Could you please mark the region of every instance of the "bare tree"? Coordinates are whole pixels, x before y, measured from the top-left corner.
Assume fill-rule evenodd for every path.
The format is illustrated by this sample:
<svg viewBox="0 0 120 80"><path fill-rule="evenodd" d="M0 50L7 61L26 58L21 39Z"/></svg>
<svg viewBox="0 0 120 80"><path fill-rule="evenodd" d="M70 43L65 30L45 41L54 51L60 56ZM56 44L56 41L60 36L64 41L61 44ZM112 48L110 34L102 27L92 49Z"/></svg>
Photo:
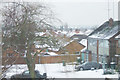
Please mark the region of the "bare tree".
<svg viewBox="0 0 120 80"><path fill-rule="evenodd" d="M56 43L55 42L54 38L51 38L51 36L36 36L35 33L37 32L41 32L45 29L47 29L49 32L52 29L51 20L54 19L53 12L50 10L51 9L44 4L36 3L18 3L14 2L12 3L7 4L9 5L4 6L3 10L2 8L3 21L4 25L3 30L3 43L4 43L3 47L5 50L9 47L12 47L16 53L22 54L26 54L26 55L25 59L29 70L32 78L35 78L35 71L34 73L35 65L35 60L38 53L33 51L32 49L32 45L33 47L35 41L41 41L39 42L44 43L43 46L46 42L48 45L52 45ZM41 50L42 51L44 48Z"/></svg>

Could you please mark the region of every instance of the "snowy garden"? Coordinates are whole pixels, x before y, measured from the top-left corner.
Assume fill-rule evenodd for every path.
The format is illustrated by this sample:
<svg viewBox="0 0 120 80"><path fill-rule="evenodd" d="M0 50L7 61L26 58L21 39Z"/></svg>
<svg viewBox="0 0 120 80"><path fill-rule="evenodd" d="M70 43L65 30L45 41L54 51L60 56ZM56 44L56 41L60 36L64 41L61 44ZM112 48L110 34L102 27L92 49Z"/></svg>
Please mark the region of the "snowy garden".
<svg viewBox="0 0 120 80"><path fill-rule="evenodd" d="M118 76L119 76L117 72L114 74L109 74L103 75L103 69L93 70L89 70L79 71L75 70L75 65L69 65L63 66L63 64L61 63L57 63L53 64L36 64L36 66L35 70L37 70L41 73L39 74L47 73L47 77L50 78L115 78L117 80ZM10 78L11 76L15 74L19 74L26 70L27 70L27 65L21 64L17 65L13 65L11 68L10 67L6 73L6 77L5 75L6 78Z"/></svg>

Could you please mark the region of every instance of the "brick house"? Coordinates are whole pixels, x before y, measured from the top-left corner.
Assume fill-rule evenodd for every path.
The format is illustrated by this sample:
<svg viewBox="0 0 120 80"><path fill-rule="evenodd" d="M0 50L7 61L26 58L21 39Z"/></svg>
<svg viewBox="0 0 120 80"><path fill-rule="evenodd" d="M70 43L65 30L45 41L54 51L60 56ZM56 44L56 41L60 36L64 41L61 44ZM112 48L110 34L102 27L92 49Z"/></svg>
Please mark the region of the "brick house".
<svg viewBox="0 0 120 80"><path fill-rule="evenodd" d="M120 34L120 27L119 29L120 25L120 21L113 21L112 17L111 19L110 17L109 21L106 22L99 27L90 34L87 40L87 50L91 51L92 55L92 61L102 62L103 61L103 57L107 63L108 61L108 63L112 61L116 61L115 54L117 54L118 48L119 47L115 47L118 45L118 40L117 40L114 38Z"/></svg>
<svg viewBox="0 0 120 80"><path fill-rule="evenodd" d="M75 34L69 38L72 40L76 39L77 41L81 41L82 39L86 39L87 37L87 35L83 34Z"/></svg>
<svg viewBox="0 0 120 80"><path fill-rule="evenodd" d="M3 64L9 64L13 62L13 60L16 60L15 64L25 64L26 63L24 59L24 55L20 55L18 54L14 51L13 50L12 48L8 48L10 49L6 49L3 53ZM65 40L62 40L66 43L67 41L67 43L68 44L64 45L64 49L66 49L66 52L69 52L67 53L72 54L79 53L81 49L83 49L85 46L79 43L75 40L73 40L69 42L70 39L68 38L64 35L64 36L58 38L63 39ZM64 53L63 50L59 49L59 52L58 50L50 49L46 49L41 52L53 52L59 55L54 56L48 55L42 57L43 61L42 59L42 62L40 62L41 63L51 63L58 62L62 62L62 60L64 57L65 56L60 54ZM41 50L43 48L38 47L38 48L33 45L32 50L32 51L36 52ZM39 61L39 56L37 56L36 61L36 63L39 63ZM75 58L73 60L74 62L76 59L76 55L70 55ZM41 34L36 34L39 35L47 35L44 33L39 33ZM5 59L6 60L9 59L7 63L5 63ZM17 58L15 57L20 56ZM10 61L11 58L12 61ZM41 54L40 52L39 54ZM69 54L68 56L70 56ZM59 60L56 60L57 59Z"/></svg>
<svg viewBox="0 0 120 80"><path fill-rule="evenodd" d="M82 49L80 53L81 57L81 59L83 62L92 61L92 56L91 51L87 50L87 39L82 39L79 43L83 44L84 46L85 44L85 48Z"/></svg>
<svg viewBox="0 0 120 80"><path fill-rule="evenodd" d="M119 35L115 37L116 41L116 54L120 54L120 33Z"/></svg>
<svg viewBox="0 0 120 80"><path fill-rule="evenodd" d="M80 52L85 46L80 43L79 42L75 40L71 40L71 41L64 45L63 49L58 49L60 50L55 53L60 54L66 54L64 53L73 54L79 54Z"/></svg>
<svg viewBox="0 0 120 80"><path fill-rule="evenodd" d="M119 55L120 56L120 33L119 35L115 37L116 41L117 41L116 44L116 55ZM116 57L117 58L117 62L120 66L120 57Z"/></svg>

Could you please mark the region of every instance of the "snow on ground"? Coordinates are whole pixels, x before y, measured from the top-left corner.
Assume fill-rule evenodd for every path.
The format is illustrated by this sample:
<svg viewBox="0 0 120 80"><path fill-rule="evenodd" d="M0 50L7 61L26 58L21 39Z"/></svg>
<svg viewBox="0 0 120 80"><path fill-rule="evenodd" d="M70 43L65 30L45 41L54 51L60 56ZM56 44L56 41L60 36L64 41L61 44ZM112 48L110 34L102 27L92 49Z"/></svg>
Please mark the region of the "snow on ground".
<svg viewBox="0 0 120 80"><path fill-rule="evenodd" d="M74 70L74 67L76 66L72 65L68 65L64 67L62 64L63 63L58 63L54 64L36 64L36 68L35 69L40 71L41 74L46 73L47 73L48 78L118 78L118 74L116 73L117 74L103 75L103 70L101 69L97 70L93 70L79 71ZM20 65L14 65L8 70L6 74L6 78L8 78L14 74L18 74L24 72L22 71L27 70L27 65L20 64L22 65L18 64Z"/></svg>

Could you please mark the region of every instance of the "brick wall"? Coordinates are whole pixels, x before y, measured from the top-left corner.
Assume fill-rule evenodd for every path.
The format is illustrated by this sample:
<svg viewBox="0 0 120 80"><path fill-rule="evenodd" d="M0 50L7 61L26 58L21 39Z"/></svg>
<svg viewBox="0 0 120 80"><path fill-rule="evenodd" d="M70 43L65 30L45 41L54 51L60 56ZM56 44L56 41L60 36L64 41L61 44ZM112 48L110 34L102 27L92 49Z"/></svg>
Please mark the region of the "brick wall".
<svg viewBox="0 0 120 80"><path fill-rule="evenodd" d="M81 56L79 55L61 55L57 56L42 56L40 62L40 63L44 64L45 63L60 63L64 60L67 62L75 62L78 56L79 57Z"/></svg>
<svg viewBox="0 0 120 80"><path fill-rule="evenodd" d="M116 40L116 54L120 54L120 47L118 45L118 40Z"/></svg>
<svg viewBox="0 0 120 80"><path fill-rule="evenodd" d="M92 61L92 54L90 50L89 55L89 61Z"/></svg>
<svg viewBox="0 0 120 80"><path fill-rule="evenodd" d="M57 56L49 56L47 55L47 56L40 56L41 57L37 56L37 58L36 58L36 64L38 64L39 63L39 59L40 59L40 62L41 64L45 64L45 63L61 63L64 59L66 62L73 62L76 61L77 57L79 57L80 55L57 55ZM26 62L25 59L23 57L18 57L17 59L16 57L9 58L5 57L3 58L3 65L10 64L13 63L15 61L15 63L14 64L26 64ZM5 60L9 59L8 62L4 62ZM16 61L15 60L16 60Z"/></svg>

